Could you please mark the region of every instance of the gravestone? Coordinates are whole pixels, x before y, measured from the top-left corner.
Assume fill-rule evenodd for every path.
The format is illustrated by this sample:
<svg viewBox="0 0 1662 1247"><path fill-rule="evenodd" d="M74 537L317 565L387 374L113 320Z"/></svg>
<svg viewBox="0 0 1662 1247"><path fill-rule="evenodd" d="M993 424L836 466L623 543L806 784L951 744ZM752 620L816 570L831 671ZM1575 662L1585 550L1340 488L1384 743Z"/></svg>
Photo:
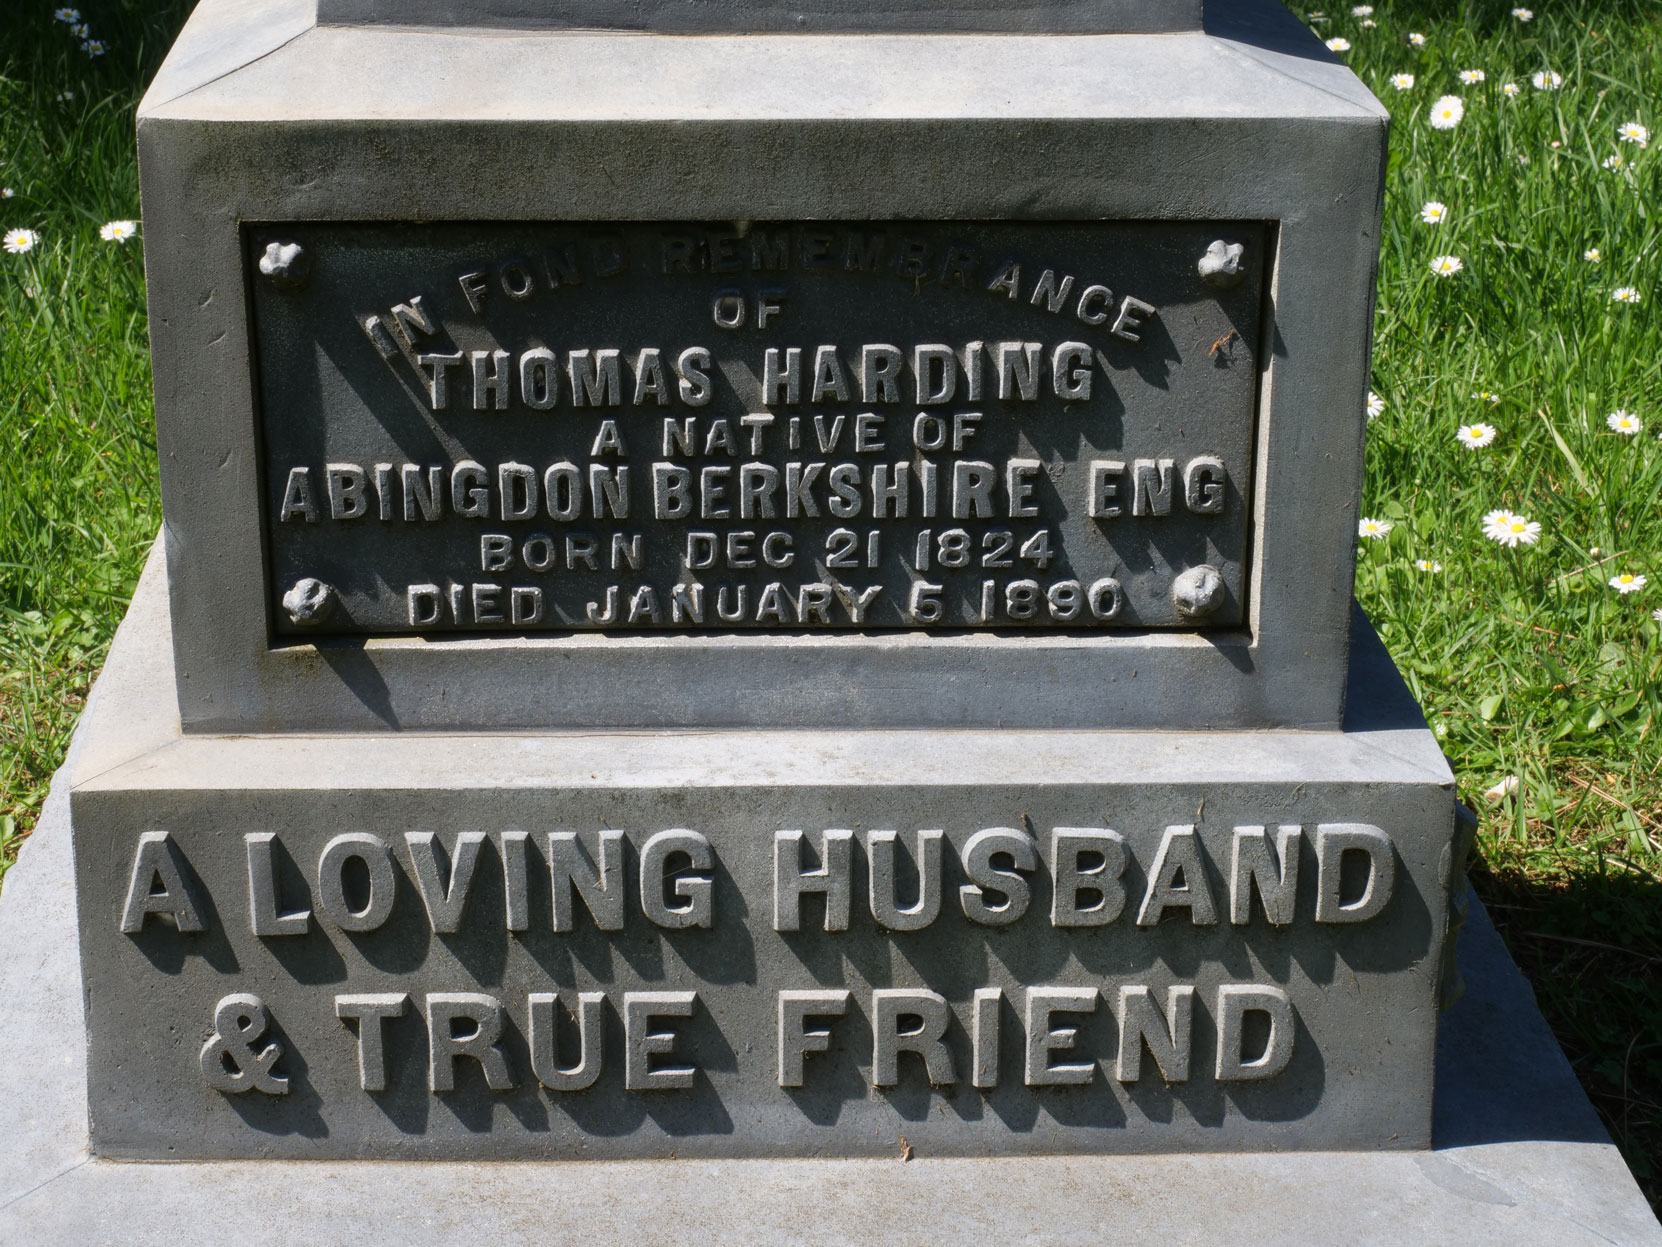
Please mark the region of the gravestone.
<svg viewBox="0 0 1662 1247"><path fill-rule="evenodd" d="M171 680L119 683L90 712L72 798L94 1152L126 1159L825 1157L1428 1147L1437 1021L1464 882L1451 774L1392 666L1350 600L1386 114L1278 5L1066 0L1031 6L323 0L259 8L204 0L150 91L139 124L167 563L141 593L166 595Z"/></svg>

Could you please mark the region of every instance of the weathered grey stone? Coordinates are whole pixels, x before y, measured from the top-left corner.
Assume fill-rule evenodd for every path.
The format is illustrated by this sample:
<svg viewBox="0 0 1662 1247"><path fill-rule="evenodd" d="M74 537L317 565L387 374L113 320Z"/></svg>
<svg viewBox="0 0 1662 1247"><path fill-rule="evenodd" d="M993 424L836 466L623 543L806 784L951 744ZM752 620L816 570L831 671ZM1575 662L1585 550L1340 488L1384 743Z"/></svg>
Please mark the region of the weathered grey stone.
<svg viewBox="0 0 1662 1247"><path fill-rule="evenodd" d="M869 0L800 0L796 3L778 3L774 0L706 0L702 4L673 0L636 0L624 6L612 0L318 0L318 21L327 24L374 24L551 29L641 30L672 33L837 32L863 33L904 31L914 33L983 31L1086 34L1170 32L1200 28L1201 0L888 0L880 5Z"/></svg>
<svg viewBox="0 0 1662 1247"><path fill-rule="evenodd" d="M1452 777L1384 653L1364 628L1354 661L1346 732L774 732L190 736L151 691L167 679L158 558L84 726L72 797L87 998L93 1143L102 1155L130 1157L513 1157L886 1154L899 1133L930 1155L1425 1146L1430 1139L1432 1054L1454 832ZM564 1041L538 1058L534 1040L562 1026L583 992L605 993L594 1010L601 1059ZM679 1031L674 1056L652 1057L656 1031ZM549 885L551 863L576 871L578 889ZM478 1023L488 1038L472 1048L447 1036ZM912 1016L941 1042L909 1041Z"/></svg>
<svg viewBox="0 0 1662 1247"><path fill-rule="evenodd" d="M84 1036L67 786L61 777L0 898L0 1063L0 1244L75 1242L147 1247L178 1243L181 1225L233 1225L241 1244L359 1244L367 1230L416 1244L478 1238L503 1243L704 1243L742 1231L755 1241L933 1244L945 1237L1129 1244L1168 1234L1179 1217L1186 1237L1249 1244L1473 1243L1516 1247L1662 1243L1662 1232L1605 1134L1486 916L1476 910L1460 953L1472 991L1444 1020L1437 1052L1435 1151L953 1158L918 1151L904 1164L898 1138L884 1159L593 1161L544 1164L232 1161L137 1165L99 1159L88 1152ZM140 634L165 624L165 603L154 592L143 594L91 701L170 699L167 664L127 662ZM70 766L96 767L80 732Z"/></svg>
<svg viewBox="0 0 1662 1247"><path fill-rule="evenodd" d="M77 740L71 799L93 1183L113 1159L320 1161L406 1160L582 1159L576 1203L609 1180L654 1197L629 1161L670 1157L691 1181L835 1184L825 1158L918 1158L942 1175L922 1222L1051 1227L1100 1154L1424 1149L1432 1144L1437 1011L1460 994L1452 936L1465 919L1464 850L1447 764L1349 593L1385 112L1286 12L1254 0L1198 18L1198 4L1062 0L1032 8L944 3L591 7L586 0L321 0L319 8L207 0L156 81L140 121L168 531ZM1347 1201L1360 1237L1406 1171L1349 1168L1326 1152L1321 1168L1210 1169L1223 1185L1343 1171L1381 1198ZM1423 1151L1407 1188L1429 1208L1425 1186L1503 1205L1506 1184ZM830 1239L918 1223L890 1178ZM991 1209L986 1155L1019 1156L1042 1206Z"/></svg>
<svg viewBox="0 0 1662 1247"><path fill-rule="evenodd" d="M210 0L198 9L144 103L139 124L156 381L181 704L186 732L590 727L1335 728L1341 720L1385 113L1355 78L1281 8L1255 0L1215 7L1204 30L1180 34L713 35L704 37L448 27L485 11L434 4L408 10L420 27L382 25L369 7L322 26L306 4ZM252 319L283 304L259 265L271 244L346 238L348 223L394 239L409 222L443 222L449 257L515 235L508 222L642 222L913 223L930 238L998 221L1031 266L1077 254L1066 222L1123 222L1197 244L1181 261L1191 287L1119 365L1131 403L1128 430L1146 415L1159 435L1127 455L1177 459L1207 420L1251 452L1220 528L1188 514L1171 549L1103 547L1128 563L1123 633L1052 615L1049 570L1017 588L990 571L992 600L1041 611L964 631L981 599L967 573L934 626L873 613L881 633L819 632L790 619L774 635L641 633L389 637L385 610L407 595L415 554L370 559L381 582L322 575L280 525L261 438L321 410L370 375L378 340L357 332L350 361L289 342L300 369L266 379L327 390L317 403L285 389L256 402L255 366L288 356ZM1221 290L1203 280L1199 260L1213 242L1246 243L1245 272L1261 272L1252 240L1267 237L1274 295L1224 329L1208 320L1259 282ZM513 599L470 590L482 553L452 531L444 568L417 581L465 597L475 624L515 628ZM419 291L360 281L341 286L315 265L293 304L334 295L396 333L394 307ZM1229 592L1205 625L1179 617L1169 580L1202 560L1217 568ZM280 602L299 578L337 587L342 603L309 644ZM1080 452L1039 454L1078 511L1093 458L1112 459L1110 437ZM985 320L986 334L1051 344L1056 318L1030 301L1026 275L1019 314ZM387 441L420 445L430 432L377 401ZM885 608L905 584L896 560L910 540L884 546ZM1172 419L1159 405L1193 385L1206 399ZM362 614L372 639L320 639ZM1081 592L1104 578L1095 555L1079 552ZM954 312L958 338L914 339L962 345L981 319ZM561 350L587 349L561 321L549 327ZM1255 395L1213 400L1259 370ZM755 369L760 340L722 360ZM1159 9L1180 25L1196 11L1183 3ZM520 20L522 5L479 20ZM1130 280L1163 270L1135 261ZM1079 5L1043 9L1047 23Z"/></svg>

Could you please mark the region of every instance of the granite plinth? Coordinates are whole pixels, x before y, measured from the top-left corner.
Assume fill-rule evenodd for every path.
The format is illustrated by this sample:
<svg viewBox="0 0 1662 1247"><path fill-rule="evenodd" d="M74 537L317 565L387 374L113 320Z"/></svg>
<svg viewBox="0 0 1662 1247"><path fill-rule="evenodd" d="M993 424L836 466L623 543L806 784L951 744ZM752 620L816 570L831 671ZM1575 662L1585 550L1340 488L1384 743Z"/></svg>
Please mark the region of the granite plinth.
<svg viewBox="0 0 1662 1247"><path fill-rule="evenodd" d="M971 1241L1134 1244L1152 1238L1261 1244L1463 1243L1553 1247L1662 1244L1659 1228L1539 1015L1532 994L1480 909L1460 942L1468 994L1446 1017L1438 1041L1434 1148L1416 1152L941 1159L922 1154L903 1164L898 1143L889 1159L510 1163L247 1162L134 1164L99 1159L88 1151L84 1025L66 785L61 779L0 900L0 1098L0 1243L21 1247L62 1242L143 1247L177 1243L183 1224L222 1225L234 1214L239 1244L356 1245L369 1233L415 1243L703 1243L740 1234L749 1241L930 1244L949 1236ZM78 743L69 765L85 765L84 743Z"/></svg>
<svg viewBox="0 0 1662 1247"><path fill-rule="evenodd" d="M169 527L176 657L184 732L721 728L1336 728L1342 719L1386 113L1356 77L1280 5L1254 0L1211 6L1203 29L1153 34L665 34L319 23L315 0L206 0L193 14L141 107L138 124L163 501ZM1030 636L1005 626L954 632L956 613L866 636L775 625L772 634L522 634L492 606L468 611L493 636L375 636L358 644L279 642L280 602L300 580L277 580L266 550L284 498L262 498L261 404L250 227L281 245L283 223L472 231L494 309L514 302L486 240L511 221L536 230L675 222L870 224L994 222L1023 231L1016 342L1127 341L1079 319L1081 289L1138 295L1116 274L1086 272L1045 241L1070 222L1120 222L1180 234L1206 222L1257 223L1267 244L1262 334L1194 319L1206 287L1191 255L1193 284L1113 375L1186 378L1231 370L1253 390L1250 459L1226 465L1241 488L1249 557L1233 587L1239 542L1217 543L1233 612L1210 629L1068 627ZM1106 373L1099 375L1091 454L1045 446L1046 471L1065 465L1069 506L1082 507L1096 452L1127 467L1220 453L1139 399L1119 446ZM719 363L765 369L760 348L741 352L703 309L672 343L577 338L594 320L546 320L550 350L710 347ZM375 566L425 621L446 581L477 580L478 541L470 565L427 559L418 579L396 558ZM739 286L754 308L777 276L658 272L658 287L677 296ZM427 284L370 285L354 312L395 327L392 305L468 276L436 265ZM457 401L427 412L459 459L485 426ZM1033 302L1044 272L1075 283L1054 314ZM636 446L660 440L655 404L623 421ZM388 482L439 465L423 453L386 458ZM829 336L777 344L856 351L880 342ZM921 283L921 308L946 285L938 254ZM347 374L324 363L306 381L339 391ZM987 251L973 286L985 297L1001 252ZM482 6L433 4L408 9L436 20ZM907 559L917 561L914 542L888 540L879 560ZM1016 333L976 313L973 340ZM502 428L530 428L537 413L508 408ZM960 339L920 335L894 346L962 346ZM346 321L359 353L378 348ZM1189 22L1192 3L1158 9ZM1167 616L1177 598L1160 568ZM533 463L528 433L514 462ZM527 519L507 535L542 533Z"/></svg>

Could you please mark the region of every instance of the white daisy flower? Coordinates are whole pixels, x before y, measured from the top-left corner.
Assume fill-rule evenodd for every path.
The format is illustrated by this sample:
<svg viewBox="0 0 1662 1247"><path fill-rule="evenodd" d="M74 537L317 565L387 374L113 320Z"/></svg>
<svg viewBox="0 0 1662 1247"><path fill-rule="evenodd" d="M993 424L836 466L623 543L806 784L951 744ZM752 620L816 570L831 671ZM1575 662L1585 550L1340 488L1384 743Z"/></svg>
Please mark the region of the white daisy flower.
<svg viewBox="0 0 1662 1247"><path fill-rule="evenodd" d="M1494 426L1483 422L1476 422L1471 424L1460 426L1456 435L1461 444L1470 449L1477 449L1489 446L1496 439L1497 431Z"/></svg>
<svg viewBox="0 0 1662 1247"><path fill-rule="evenodd" d="M1342 37L1334 37L1326 41L1326 47L1331 51L1336 53L1350 50L1351 46L1350 42L1346 39Z"/></svg>
<svg viewBox="0 0 1662 1247"><path fill-rule="evenodd" d="M74 92L71 90L63 90L56 97L58 102L67 102L74 100Z"/></svg>
<svg viewBox="0 0 1662 1247"><path fill-rule="evenodd" d="M1511 15L1518 20L1522 22L1527 22L1532 20L1534 15L1533 11L1529 9L1519 7L1511 10Z"/></svg>
<svg viewBox="0 0 1662 1247"><path fill-rule="evenodd" d="M1599 263L1603 257L1600 251L1597 247L1584 251L1584 261L1591 263Z"/></svg>
<svg viewBox="0 0 1662 1247"><path fill-rule="evenodd" d="M106 50L105 46L101 41L95 40L88 40L82 43L81 48L89 57L94 58L104 55Z"/></svg>
<svg viewBox="0 0 1662 1247"><path fill-rule="evenodd" d="M1642 574L1622 573L1611 578L1608 583L1613 588L1621 595L1642 591L1648 582L1646 576Z"/></svg>
<svg viewBox="0 0 1662 1247"><path fill-rule="evenodd" d="M1388 521L1370 518L1364 518L1359 521L1358 528L1359 537L1367 539L1379 539L1385 537L1392 529L1394 525Z"/></svg>
<svg viewBox="0 0 1662 1247"><path fill-rule="evenodd" d="M15 191L10 187L0 187L0 199L9 199L14 197Z"/></svg>
<svg viewBox="0 0 1662 1247"><path fill-rule="evenodd" d="M1412 32L1407 36L1409 44L1416 48L1424 48L1427 43L1426 36L1420 33Z"/></svg>
<svg viewBox="0 0 1662 1247"><path fill-rule="evenodd" d="M1381 396L1370 390L1367 397L1366 411L1368 422L1381 416L1386 408L1386 402Z"/></svg>
<svg viewBox="0 0 1662 1247"><path fill-rule="evenodd" d="M1392 76L1389 81L1392 87L1400 91L1412 90L1415 84L1415 76L1410 73L1399 73Z"/></svg>
<svg viewBox="0 0 1662 1247"><path fill-rule="evenodd" d="M1649 130L1639 122L1626 122L1618 127L1618 139L1623 142L1635 143L1642 148L1648 146Z"/></svg>
<svg viewBox="0 0 1662 1247"><path fill-rule="evenodd" d="M1359 24L1362 29L1372 29L1376 27L1377 23L1372 18L1364 18Z"/></svg>
<svg viewBox="0 0 1662 1247"><path fill-rule="evenodd" d="M100 228L100 238L105 241L123 243L137 234L137 224L131 220L115 220L107 223Z"/></svg>
<svg viewBox="0 0 1662 1247"><path fill-rule="evenodd" d="M1429 115L1431 127L1441 130L1453 129L1462 120L1464 113L1464 105L1459 97L1448 95L1437 99L1431 107Z"/></svg>
<svg viewBox="0 0 1662 1247"><path fill-rule="evenodd" d="M1357 5L1352 8L1351 12L1354 17L1363 18L1372 17L1375 8L1371 5Z"/></svg>
<svg viewBox="0 0 1662 1247"><path fill-rule="evenodd" d="M79 22L81 16L78 10L71 8L66 7L55 10L53 15L56 20L71 24Z"/></svg>
<svg viewBox="0 0 1662 1247"><path fill-rule="evenodd" d="M1485 71L1478 69L1469 69L1460 72L1458 77L1461 82L1468 85L1472 85L1486 81Z"/></svg>
<svg viewBox="0 0 1662 1247"><path fill-rule="evenodd" d="M1429 201L1422 206L1420 213L1420 218L1425 224L1436 225L1442 223L1446 218L1448 212L1446 205L1438 201Z"/></svg>
<svg viewBox="0 0 1662 1247"><path fill-rule="evenodd" d="M1618 154L1613 154L1602 161L1602 167L1608 170L1620 170L1626 163L1622 156Z"/></svg>
<svg viewBox="0 0 1662 1247"><path fill-rule="evenodd" d="M1501 89L1503 94L1509 98L1515 98L1520 94L1521 88L1515 83L1510 82L1503 84Z"/></svg>
<svg viewBox="0 0 1662 1247"><path fill-rule="evenodd" d="M1625 410L1618 410L1608 415L1606 419L1606 424L1612 431L1625 436L1635 436L1643 431L1643 424L1638 418Z"/></svg>
<svg viewBox="0 0 1662 1247"><path fill-rule="evenodd" d="M1427 573L1440 573L1443 569L1443 565L1435 560L1423 559L1416 560L1415 566L1419 571Z"/></svg>
<svg viewBox="0 0 1662 1247"><path fill-rule="evenodd" d="M1501 401L1501 396L1497 393L1484 390L1485 391L1473 391L1471 395L1474 399L1481 401L1488 402L1491 406L1498 405Z"/></svg>
<svg viewBox="0 0 1662 1247"><path fill-rule="evenodd" d="M1430 269L1434 274L1445 277L1453 275L1463 270L1463 262L1460 257L1452 255L1442 255L1434 258L1430 263Z"/></svg>
<svg viewBox="0 0 1662 1247"><path fill-rule="evenodd" d="M1662 623L1662 608L1659 608L1652 611L1651 618L1658 623Z"/></svg>
<svg viewBox="0 0 1662 1247"><path fill-rule="evenodd" d="M70 27L70 32L73 36L84 40L90 38L90 26L84 23L80 23Z"/></svg>
<svg viewBox="0 0 1662 1247"><path fill-rule="evenodd" d="M1504 508L1487 512L1483 518L1483 535L1512 549L1520 545L1534 545L1539 541L1542 528L1541 524Z"/></svg>
<svg viewBox="0 0 1662 1247"><path fill-rule="evenodd" d="M29 229L18 228L6 231L0 241L0 246L6 252L12 254L23 254L32 250L40 242L38 233Z"/></svg>
<svg viewBox="0 0 1662 1247"><path fill-rule="evenodd" d="M1642 300L1637 287L1625 286L1613 290L1612 297L1614 301L1631 304L1637 304Z"/></svg>
<svg viewBox="0 0 1662 1247"><path fill-rule="evenodd" d="M1320 23L1327 21L1327 15L1321 11L1312 11L1307 16L1307 20L1314 23Z"/></svg>
<svg viewBox="0 0 1662 1247"><path fill-rule="evenodd" d="M1557 90L1562 84L1562 76L1554 70L1537 71L1532 77L1531 82L1537 90Z"/></svg>

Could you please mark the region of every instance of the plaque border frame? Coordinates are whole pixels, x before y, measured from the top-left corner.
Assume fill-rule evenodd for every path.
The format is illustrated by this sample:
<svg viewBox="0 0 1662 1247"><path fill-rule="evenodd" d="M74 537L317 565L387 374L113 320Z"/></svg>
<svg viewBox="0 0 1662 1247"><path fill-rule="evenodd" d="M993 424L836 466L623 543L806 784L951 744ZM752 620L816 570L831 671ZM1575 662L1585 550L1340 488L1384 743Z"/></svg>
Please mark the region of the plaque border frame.
<svg viewBox="0 0 1662 1247"><path fill-rule="evenodd" d="M141 106L138 125L158 423L180 714L186 732L756 727L1337 728L1343 712L1387 114L1361 83L1279 4L1251 0L1208 14L1203 35L714 36L374 29L318 26L311 0L262 6L207 0L192 18ZM271 646L260 576L263 547L241 222L552 219L1266 220L1277 223L1258 404L1247 629L1231 632L1078 636L757 635L504 637Z"/></svg>
<svg viewBox="0 0 1662 1247"><path fill-rule="evenodd" d="M326 646L351 646L378 639L427 639L444 644L466 638L489 640L516 636L511 626L496 627L360 630L337 627L332 614L314 629L283 626L281 599L284 587L270 572L283 528L275 518L284 498L270 475L269 441L271 434L269 406L261 397L263 387L261 370L268 365L262 359L261 332L256 315L251 314L249 349L255 397L255 411L261 425L256 443L256 462L262 490L262 575L266 593L266 610L270 647L314 643ZM699 635L707 638L733 633L755 636L805 635L882 636L897 634L941 637L966 634L1028 636L1040 633L1081 638L1107 634L1122 636L1180 633L1190 630L1175 624L1111 625L1069 625L1065 623L1046 623L1041 625L957 623L943 626L908 626L884 623L865 628L840 622L830 626L802 628L790 626L731 628L714 623L680 628L638 628L624 624L595 628L529 627L523 631L533 636L598 635L614 637ZM1258 443L1259 405L1263 395L1260 372L1254 360L1254 378L1245 399L1250 408L1244 416L1246 452L1237 462L1245 464L1243 522L1239 556L1230 562L1240 569L1242 607L1239 618L1204 618L1193 623L1192 630L1210 636L1246 634L1250 612L1249 598L1254 554L1251 491L1257 480L1256 448ZM1247 225L1262 232L1262 254L1256 258L1267 277L1260 278L1251 332L1254 339L1262 339L1269 312L1267 275L1274 274L1276 222L1240 222L1194 223L1221 226L1220 233L1228 233ZM259 241L286 225L316 226L311 222L242 222L249 268L244 281L245 296L253 307L261 276L255 269L260 253ZM859 228L867 223L825 220L812 223L833 230ZM669 413L650 408L650 414L667 418L701 414L697 409L673 408ZM536 222L553 227L613 226L615 222L559 222ZM621 462L646 467L658 456L650 453L625 457ZM1092 327L1074 328L1062 318L1063 338L1070 329L1075 337L1090 338ZM916 221L918 229L950 229L956 222ZM1039 226L1077 227L1079 222L1048 221L1017 223ZM1007 407L999 415L1013 422L1022 422L1022 413ZM931 522L934 528L950 527L959 523L942 515ZM1100 566L1089 573L1074 572L1075 578L1087 580L1110 569ZM479 222L444 222L444 227L478 228ZM803 222L766 222L771 228L795 228ZM1128 454L1126 450L1103 447L1094 452L1101 455ZM667 221L663 224L698 229L701 223ZM1207 361L1198 358L1186 361L1189 367L1204 368ZM361 227L357 222L328 222L328 226ZM1216 443L1203 437L1197 444L1217 450ZM902 402L893 414L900 415L913 409ZM796 281L795 271L773 280ZM1112 228L1124 223L1105 220L1097 224ZM870 521L853 517L848 523L869 525ZM488 314L478 318L479 325L491 325ZM995 520L973 520L966 523L992 525ZM272 299L286 298L284 292L270 291ZM749 274L724 280L755 280ZM539 517L535 522L548 528L546 519ZM1042 569L1028 571L1028 575L1041 576ZM446 411L451 416L462 409L458 406ZM985 222L962 222L968 226L979 226ZM510 520L496 523L514 525L522 522ZM1214 233L1211 229L1199 231L1203 236ZM1018 311L1034 310L1030 304ZM637 408L635 419L645 413ZM559 410L575 410L559 404ZM704 340L720 343L719 337ZM895 223L873 223L885 227ZM491 226L510 223L488 222ZM312 459L322 462L316 453ZM1198 287L1204 295L1205 285Z"/></svg>

